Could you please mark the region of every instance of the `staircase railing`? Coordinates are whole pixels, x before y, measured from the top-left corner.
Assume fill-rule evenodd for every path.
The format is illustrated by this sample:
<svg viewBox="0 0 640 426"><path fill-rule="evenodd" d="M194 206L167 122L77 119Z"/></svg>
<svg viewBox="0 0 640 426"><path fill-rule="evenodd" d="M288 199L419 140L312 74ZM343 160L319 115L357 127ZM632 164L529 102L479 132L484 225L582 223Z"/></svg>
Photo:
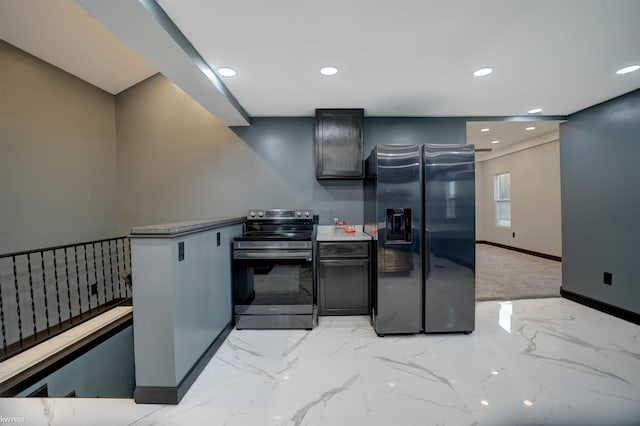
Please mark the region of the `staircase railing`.
<svg viewBox="0 0 640 426"><path fill-rule="evenodd" d="M2 347L0 362L117 305L131 300L131 276L130 243L125 236L0 255L0 323Z"/></svg>

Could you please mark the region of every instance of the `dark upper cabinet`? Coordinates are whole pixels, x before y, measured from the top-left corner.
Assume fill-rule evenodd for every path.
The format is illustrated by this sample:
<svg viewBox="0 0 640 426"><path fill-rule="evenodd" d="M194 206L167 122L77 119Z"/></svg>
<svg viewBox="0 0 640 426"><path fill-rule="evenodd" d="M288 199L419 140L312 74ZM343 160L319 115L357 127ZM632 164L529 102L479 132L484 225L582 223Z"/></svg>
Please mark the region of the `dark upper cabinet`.
<svg viewBox="0 0 640 426"><path fill-rule="evenodd" d="M315 145L316 151L316 179L360 179L364 178L363 153L363 131L364 109L316 109Z"/></svg>

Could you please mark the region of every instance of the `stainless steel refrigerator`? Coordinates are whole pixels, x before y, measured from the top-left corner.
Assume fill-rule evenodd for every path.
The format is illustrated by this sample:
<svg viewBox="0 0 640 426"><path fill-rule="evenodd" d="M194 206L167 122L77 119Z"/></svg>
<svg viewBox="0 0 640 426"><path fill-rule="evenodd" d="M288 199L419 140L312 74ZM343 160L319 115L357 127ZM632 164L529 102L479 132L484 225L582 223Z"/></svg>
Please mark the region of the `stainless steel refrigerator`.
<svg viewBox="0 0 640 426"><path fill-rule="evenodd" d="M373 276L372 295L372 322L378 335L429 332L472 332L475 325L475 170L473 145L426 145L377 145L366 161L366 177L364 187L364 213L365 231L373 236L377 259Z"/></svg>

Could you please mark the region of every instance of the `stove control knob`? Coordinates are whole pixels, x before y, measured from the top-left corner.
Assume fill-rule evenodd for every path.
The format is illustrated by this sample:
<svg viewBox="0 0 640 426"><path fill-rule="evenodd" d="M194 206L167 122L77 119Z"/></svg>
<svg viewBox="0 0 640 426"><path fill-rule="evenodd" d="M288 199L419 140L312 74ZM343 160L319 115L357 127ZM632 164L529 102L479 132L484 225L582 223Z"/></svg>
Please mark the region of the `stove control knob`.
<svg viewBox="0 0 640 426"><path fill-rule="evenodd" d="M250 214L251 217L255 217L256 216L256 212L255 211L251 211Z"/></svg>
<svg viewBox="0 0 640 426"><path fill-rule="evenodd" d="M263 217L264 216L264 212L262 211L258 211L258 215L259 217Z"/></svg>
<svg viewBox="0 0 640 426"><path fill-rule="evenodd" d="M304 213L305 217L309 217L310 216L310 212L309 211L305 211Z"/></svg>
<svg viewBox="0 0 640 426"><path fill-rule="evenodd" d="M296 211L295 213L297 217L301 217L302 216L302 212L300 211Z"/></svg>

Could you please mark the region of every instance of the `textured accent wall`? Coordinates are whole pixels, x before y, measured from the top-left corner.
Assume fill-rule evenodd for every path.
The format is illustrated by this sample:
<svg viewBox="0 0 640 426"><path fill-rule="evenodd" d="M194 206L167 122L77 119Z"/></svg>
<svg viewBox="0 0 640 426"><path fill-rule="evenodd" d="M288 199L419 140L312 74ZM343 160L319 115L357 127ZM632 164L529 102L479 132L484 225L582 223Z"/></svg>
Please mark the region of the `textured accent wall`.
<svg viewBox="0 0 640 426"><path fill-rule="evenodd" d="M114 98L109 94L0 40L0 190L0 253L4 253L115 236L117 207L116 188L116 158Z"/></svg>
<svg viewBox="0 0 640 426"><path fill-rule="evenodd" d="M640 157L640 89L630 93L571 115L566 123L560 125L560 142L562 205L563 289L636 313L640 313L640 270L638 264L640 249L640 168L638 164ZM603 284L603 272L613 273L612 286Z"/></svg>

